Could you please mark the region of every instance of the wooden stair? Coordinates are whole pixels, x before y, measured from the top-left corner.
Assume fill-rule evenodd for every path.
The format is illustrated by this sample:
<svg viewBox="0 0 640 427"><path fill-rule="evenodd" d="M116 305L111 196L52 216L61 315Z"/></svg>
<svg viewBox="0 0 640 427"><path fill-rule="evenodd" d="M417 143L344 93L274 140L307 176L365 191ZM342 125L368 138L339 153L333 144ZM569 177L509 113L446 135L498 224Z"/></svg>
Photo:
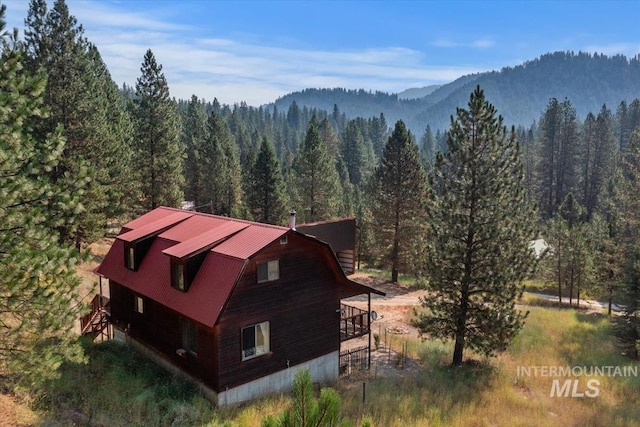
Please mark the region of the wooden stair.
<svg viewBox="0 0 640 427"><path fill-rule="evenodd" d="M81 333L84 335L91 335L94 339L98 336L106 337L108 340L110 337L110 309L109 298L101 295L96 295L91 302L91 312L85 315L81 319Z"/></svg>

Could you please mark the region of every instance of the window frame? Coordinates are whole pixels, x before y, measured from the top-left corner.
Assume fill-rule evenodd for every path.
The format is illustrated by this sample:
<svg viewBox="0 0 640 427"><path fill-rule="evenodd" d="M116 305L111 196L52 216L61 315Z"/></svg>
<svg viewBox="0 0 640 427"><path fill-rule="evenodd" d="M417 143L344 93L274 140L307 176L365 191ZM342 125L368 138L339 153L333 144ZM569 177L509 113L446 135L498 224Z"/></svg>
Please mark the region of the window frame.
<svg viewBox="0 0 640 427"><path fill-rule="evenodd" d="M134 311L138 314L143 315L144 313L144 300L141 296L135 295L134 298Z"/></svg>
<svg viewBox="0 0 640 427"><path fill-rule="evenodd" d="M256 267L257 283L263 283L268 282L275 281L280 279L280 275L279 260L277 259L275 260L271 260L257 263ZM261 273L260 271L262 266L266 266L266 277L261 279ZM272 277L272 272L276 272L274 273L274 277ZM272 268L275 264L274 270Z"/></svg>
<svg viewBox="0 0 640 427"><path fill-rule="evenodd" d="M184 350L189 354L193 356L197 356L197 328L195 323L187 319L183 318L180 321L181 345Z"/></svg>
<svg viewBox="0 0 640 427"><path fill-rule="evenodd" d="M136 271L138 266L136 262L136 249L135 245L131 244L125 244L124 249L124 258L125 268L132 271Z"/></svg>
<svg viewBox="0 0 640 427"><path fill-rule="evenodd" d="M258 323L241 328L241 358L242 362L254 359L267 354L271 353L270 340L270 321L264 321L259 323ZM251 337L250 331L253 331L253 337L252 341L253 347L249 347L245 348L245 341ZM258 336L259 330L263 335L260 337ZM258 345L260 339L262 340L262 345ZM245 336L245 330L247 333Z"/></svg>
<svg viewBox="0 0 640 427"><path fill-rule="evenodd" d="M176 289L182 292L187 292L189 287L187 281L186 272L187 268L186 263L180 262L177 260L171 258L171 265L170 269L171 279L171 286Z"/></svg>

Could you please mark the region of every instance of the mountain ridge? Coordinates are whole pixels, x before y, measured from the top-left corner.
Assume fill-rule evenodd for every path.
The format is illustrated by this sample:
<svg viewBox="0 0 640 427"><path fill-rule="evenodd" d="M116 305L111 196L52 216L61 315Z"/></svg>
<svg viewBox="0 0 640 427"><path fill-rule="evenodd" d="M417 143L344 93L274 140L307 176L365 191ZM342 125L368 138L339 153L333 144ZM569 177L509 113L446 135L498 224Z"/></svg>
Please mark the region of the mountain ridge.
<svg viewBox="0 0 640 427"><path fill-rule="evenodd" d="M487 100L492 103L503 117L505 126L528 126L537 121L551 99L569 99L581 120L590 112L598 112L604 104L613 111L623 100L629 102L640 97L640 54L630 58L620 55L610 56L580 52L560 51L546 54L513 67L504 67L500 70L463 76L447 84L441 85L420 98L403 98L411 89L395 94L378 91L374 92L358 89L307 89L280 97L273 104L281 111L286 111L294 100L300 108L315 108L331 112L335 106L349 118L378 116L382 113L390 124L401 118L414 134L421 134L426 125L443 130L447 128L458 107L466 107L470 93L478 84L484 90Z"/></svg>

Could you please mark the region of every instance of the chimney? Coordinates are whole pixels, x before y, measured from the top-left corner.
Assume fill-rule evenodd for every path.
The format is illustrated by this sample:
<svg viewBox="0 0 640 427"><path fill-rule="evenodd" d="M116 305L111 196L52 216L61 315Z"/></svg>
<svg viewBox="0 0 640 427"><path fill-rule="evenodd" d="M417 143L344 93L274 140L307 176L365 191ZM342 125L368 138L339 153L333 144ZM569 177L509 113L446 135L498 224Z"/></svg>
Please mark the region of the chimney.
<svg viewBox="0 0 640 427"><path fill-rule="evenodd" d="M292 209L290 212L289 217L289 227L290 229L295 231L296 229L296 211Z"/></svg>

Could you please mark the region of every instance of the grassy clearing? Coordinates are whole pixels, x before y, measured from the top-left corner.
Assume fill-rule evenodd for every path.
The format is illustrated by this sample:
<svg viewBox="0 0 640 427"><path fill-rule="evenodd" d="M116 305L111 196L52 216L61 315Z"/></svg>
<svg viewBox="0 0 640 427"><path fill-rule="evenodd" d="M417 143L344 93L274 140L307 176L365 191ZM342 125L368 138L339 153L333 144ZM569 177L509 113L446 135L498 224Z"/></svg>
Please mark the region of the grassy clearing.
<svg viewBox="0 0 640 427"><path fill-rule="evenodd" d="M598 314L536 307L531 307L525 327L508 352L490 360L477 357L477 362L456 368L449 367L453 345L430 341L409 340L409 354L422 362L422 368L415 374L366 380L366 401L362 403L362 382L341 382L336 387L342 399L342 412L359 426L362 419L370 419L373 426L393 427L462 425L467 426L568 426L575 425L640 426L640 377L595 377L600 382L599 394L596 398L549 397L554 377L518 375L518 367L545 366L640 366L617 354L606 317ZM64 366L61 379L51 384L46 395L35 404L35 412L21 411L21 425L45 425L56 426L93 423L100 425L255 427L266 415L279 413L291 403L287 395L272 396L246 405L229 409L217 409L199 395L192 385L167 373L127 348L112 342L88 347L89 364ZM579 382L579 391L585 391L587 377L575 377Z"/></svg>
<svg viewBox="0 0 640 427"><path fill-rule="evenodd" d="M383 279L389 281L391 280L391 272L388 270L384 270L366 267L363 267L357 270L358 273L369 276L375 278ZM406 287L419 289L423 286L419 282L415 275L400 273L398 277L398 283Z"/></svg>

